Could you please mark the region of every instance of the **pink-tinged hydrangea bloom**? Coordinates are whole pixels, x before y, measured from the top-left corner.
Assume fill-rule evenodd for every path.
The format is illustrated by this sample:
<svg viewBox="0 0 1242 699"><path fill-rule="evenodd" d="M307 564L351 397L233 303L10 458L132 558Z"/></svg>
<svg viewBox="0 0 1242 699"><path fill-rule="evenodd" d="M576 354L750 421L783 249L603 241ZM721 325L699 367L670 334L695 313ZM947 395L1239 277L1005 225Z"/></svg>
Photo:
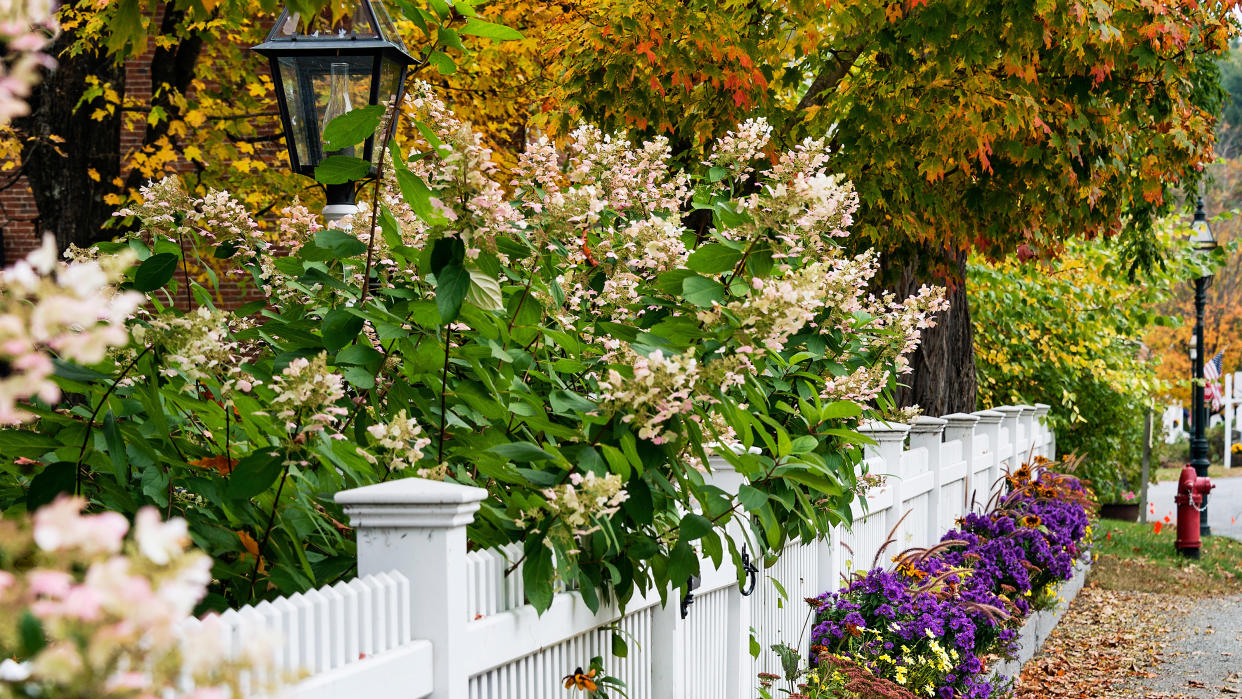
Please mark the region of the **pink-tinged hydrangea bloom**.
<svg viewBox="0 0 1242 699"><path fill-rule="evenodd" d="M35 397L50 404L60 399L60 390L50 378L54 370L53 356L84 364L93 364L102 360L109 349L127 344L130 336L125 323L144 298L139 292L118 292L116 286L133 259L133 253L72 261L66 264L58 260L54 238L45 236L42 246L0 273L0 358L9 368L8 374L0 379L0 424L18 424L33 417L18 404Z"/></svg>
<svg viewBox="0 0 1242 699"><path fill-rule="evenodd" d="M282 372L273 379L273 386L278 393L271 403L277 416L286 419L289 431L319 431L349 411L335 404L344 396L343 375L328 370L325 355L321 354L312 359L301 357L292 360Z"/></svg>
<svg viewBox="0 0 1242 699"><path fill-rule="evenodd" d="M120 513L110 512L84 516L80 514L86 502L80 498L61 497L51 504L37 511L34 518L34 540L39 547L48 552L76 548L88 553L112 553L118 551L129 526L128 521Z"/></svg>
<svg viewBox="0 0 1242 699"><path fill-rule="evenodd" d="M275 655L266 636L247 637L236 654L225 641L218 619L204 622L193 630L185 624L210 583L212 562L207 555L186 549L189 542L185 520L162 521L157 511L149 508L139 511L130 541L126 542L127 520L115 513L82 515L83 499L65 497L35 512L29 532L11 523L0 522L0 546L7 552L42 550L42 566L0 570L0 634L14 638L21 619L31 614L39 621L49 643L31 657L8 659L0 664L0 682L20 684L22 694L49 696L166 696L184 689L188 680L198 687L196 697L241 696L240 675L250 670L252 683L259 675L272 676L270 664ZM34 557L22 554L0 560L0 566L20 565ZM267 681L251 685L251 691L268 689Z"/></svg>
<svg viewBox="0 0 1242 699"><path fill-rule="evenodd" d="M5 4L4 21L0 22L0 40L6 47L4 55L0 59L0 126L7 126L12 119L29 114L30 109L27 100L33 87L41 81L43 72L55 69L57 64L53 57L43 52L50 40L58 31L55 13L57 6L48 2L11 2Z"/></svg>
<svg viewBox="0 0 1242 699"><path fill-rule="evenodd" d="M748 120L716 141L711 154L705 164L713 168L720 168L726 171L728 176L733 178L740 183L748 180L754 171L754 163L762 156L773 132L772 128L765 118L756 118Z"/></svg>
<svg viewBox="0 0 1242 699"><path fill-rule="evenodd" d="M135 519L134 538L141 553L149 560L157 565L166 565L187 546L190 540L186 521L182 519L175 519L164 522L154 508L146 507L138 512Z"/></svg>

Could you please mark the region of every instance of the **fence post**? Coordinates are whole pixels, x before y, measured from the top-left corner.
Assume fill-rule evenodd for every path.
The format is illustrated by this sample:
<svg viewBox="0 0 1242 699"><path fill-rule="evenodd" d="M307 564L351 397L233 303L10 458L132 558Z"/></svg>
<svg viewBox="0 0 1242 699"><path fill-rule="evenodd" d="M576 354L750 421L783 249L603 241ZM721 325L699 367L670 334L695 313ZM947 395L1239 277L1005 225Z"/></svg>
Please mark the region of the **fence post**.
<svg viewBox="0 0 1242 699"><path fill-rule="evenodd" d="M1022 454L1021 458L1024 462L1032 460L1035 454L1036 442L1036 421L1035 417L1036 407L1029 405L1023 404L1016 407L1021 409L1019 423L1021 427L1022 439L1021 444Z"/></svg>
<svg viewBox="0 0 1242 699"><path fill-rule="evenodd" d="M985 504L989 497L992 484L1000 477L1004 462L1002 456L1001 427L1006 415L998 410L978 410L973 413L978 419L975 432L987 437L987 450L984 454L984 458L988 465L986 484L980 484L976 475L978 468L972 461L967 488L968 511L973 509L974 500L979 500L980 504Z"/></svg>
<svg viewBox="0 0 1242 699"><path fill-rule="evenodd" d="M335 500L343 506L357 535L358 574L362 576L395 570L402 572L410 583L410 624L413 638L429 640L433 645L434 690L430 699L466 699L469 678L464 659L469 651L464 642L467 620L466 531L487 492L480 488L415 478L407 478L339 492Z"/></svg>
<svg viewBox="0 0 1242 699"><path fill-rule="evenodd" d="M1002 427L1006 430L1009 449L1011 455L1008 464L1010 470L1016 469L1024 455L1018 454L1021 447L1019 430L1022 407L1014 405L994 406L993 411L1003 414ZM999 478L1001 474L997 472L994 478Z"/></svg>
<svg viewBox="0 0 1242 699"><path fill-rule="evenodd" d="M970 486L971 479L974 468L975 450L974 444L977 426L979 419L978 415L965 413L955 413L943 416L947 423L944 433L944 442L961 441L961 457L966 465L966 471L964 475L962 499L953 516L954 522L968 511L971 493Z"/></svg>
<svg viewBox="0 0 1242 699"><path fill-rule="evenodd" d="M1036 429L1039 435L1039 447L1037 453L1045 458L1050 459L1052 458L1050 451L1053 432L1047 423L1047 419L1050 409L1049 404L1039 403L1035 403L1035 419Z"/></svg>
<svg viewBox="0 0 1242 699"><path fill-rule="evenodd" d="M886 514L885 525L887 530L900 540L895 529L903 514L903 505L902 482L906 474L902 465L902 455L905 439L910 429L910 425L873 420L863 423L856 431L876 441L877 445L868 445L864 447L864 459L881 459L884 463L881 472L889 474L886 484L887 490L891 493L892 503Z"/></svg>
<svg viewBox="0 0 1242 699"><path fill-rule="evenodd" d="M948 423L948 419L925 416L918 416L910 428L910 449L922 448L926 449L928 470L932 475L932 488L928 496L928 515L926 523L926 535L920 545L930 546L941 533L939 527L941 519L941 464L942 438L945 428Z"/></svg>
<svg viewBox="0 0 1242 699"><path fill-rule="evenodd" d="M748 699L755 681L752 671L752 659L750 652L751 607L749 598L742 595L740 587L732 586L727 589L729 595L727 609L728 620L726 627L729 631L725 641L725 693L721 699ZM749 481L722 458L712 455L708 462L711 472L703 477L705 481L715 485L731 495L736 495L741 485ZM749 550L748 538L743 523L747 519L742 515L729 523L725 530L741 550ZM763 562L752 555L751 560L754 565L761 566ZM721 565L729 565L730 558L726 556ZM684 667L684 658L676 667ZM657 616L664 610L656 610ZM659 657L653 653L653 660ZM701 565L708 561L704 558ZM676 621L680 621L680 613Z"/></svg>

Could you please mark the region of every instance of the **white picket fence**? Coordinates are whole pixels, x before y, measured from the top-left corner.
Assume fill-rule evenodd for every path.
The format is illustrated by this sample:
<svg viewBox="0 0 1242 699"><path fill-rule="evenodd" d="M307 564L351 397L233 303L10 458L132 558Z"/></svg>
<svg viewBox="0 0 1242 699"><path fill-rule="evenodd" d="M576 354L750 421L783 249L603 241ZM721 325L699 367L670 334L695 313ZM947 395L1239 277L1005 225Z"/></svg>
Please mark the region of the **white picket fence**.
<svg viewBox="0 0 1242 699"><path fill-rule="evenodd" d="M744 595L729 559L718 570L704 559L701 579L685 616L676 592L664 606L654 592L630 600L624 614L611 605L592 613L576 592L559 592L542 616L524 602L518 544L491 551L467 551L466 530L486 493L482 489L419 479L402 479L337 494L357 532L359 577L353 581L226 613L221 619L230 639L238 640L257 627L269 629L282 639L278 667L308 676L285 694L300 699L326 697L469 699L546 699L573 696L559 683L562 676L602 655L607 673L624 681L630 699L754 699L757 672L779 670L771 645L783 642L805 650L809 638L807 598L836 589L845 572L869 569L891 530L897 534L879 564L907 547L932 545L966 512L983 509L1001 475L1036 456L1055 456L1055 436L1042 419L1049 407L1042 404L919 419L912 425L868 423L860 430L877 442L864 450L871 471L888 479L855 505L853 528L839 528L830 539L791 544L771 567L760 570L752 595ZM736 489L742 479L721 460L713 460L711 477L723 489ZM627 657L612 656L614 632L626 640ZM751 633L763 652L751 657ZM740 527L729 533L742 542Z"/></svg>

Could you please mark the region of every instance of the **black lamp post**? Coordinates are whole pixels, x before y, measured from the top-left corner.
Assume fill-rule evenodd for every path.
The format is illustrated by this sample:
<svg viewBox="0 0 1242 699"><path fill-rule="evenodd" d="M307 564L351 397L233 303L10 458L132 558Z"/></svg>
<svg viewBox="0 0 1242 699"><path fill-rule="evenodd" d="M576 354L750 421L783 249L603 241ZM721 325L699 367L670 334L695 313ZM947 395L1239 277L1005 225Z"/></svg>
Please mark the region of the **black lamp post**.
<svg viewBox="0 0 1242 699"><path fill-rule="evenodd" d="M1192 390L1192 436L1190 442L1190 463L1199 477L1207 477L1209 468L1208 447L1205 431L1208 416L1204 398L1204 356L1205 349L1203 335L1206 289L1210 276L1202 276L1195 280L1195 326L1190 348L1193 375ZM1209 254L1217 245L1204 211L1204 201L1199 197L1192 225L1192 241L1197 251ZM1202 535L1211 535L1208 518L1207 495L1204 494L1200 519L1201 523L1200 530Z"/></svg>
<svg viewBox="0 0 1242 699"><path fill-rule="evenodd" d="M371 163L370 175L376 175L384 137L402 96L408 66L414 63L381 0L359 0L352 13L333 18L330 6L317 15L305 17L285 7L265 41L252 49L269 58L292 171L313 177L317 165L328 155L340 154L359 157ZM322 129L334 118L355 108L370 105L386 105L388 109L379 129L359 144L325 154ZM358 210L354 206L356 182L326 185L327 205L323 213L329 223Z"/></svg>

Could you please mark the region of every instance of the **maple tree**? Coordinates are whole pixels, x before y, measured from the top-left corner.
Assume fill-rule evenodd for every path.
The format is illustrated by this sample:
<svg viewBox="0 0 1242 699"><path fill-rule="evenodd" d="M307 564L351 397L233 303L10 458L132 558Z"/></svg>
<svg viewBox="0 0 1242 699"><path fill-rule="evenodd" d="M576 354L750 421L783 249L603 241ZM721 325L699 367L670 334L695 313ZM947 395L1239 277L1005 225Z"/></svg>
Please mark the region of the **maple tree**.
<svg viewBox="0 0 1242 699"><path fill-rule="evenodd" d="M1173 188L1194 183L1211 152L1214 120L1222 99L1216 58L1236 30L1228 15L1236 3L1206 4L1127 0L1089 5L1072 0L977 2L969 0L893 2L853 0L828 4L788 0L757 3L659 0L647 3L608 2L564 48L563 74L550 92L566 109L565 123L584 117L608 128L624 126L644 134L665 132L688 160L697 158L707 138L758 112L768 117L787 144L809 135L830 136L834 170L855 183L862 200L859 225L869 243L885 251L887 284L904 293L931 279L946 279L957 287L952 307L920 351L907 399L934 414L972 408L976 399L968 303L964 291L967 254L972 248L992 257L1056 255L1067 237L1118 236L1132 262L1147 267L1157 258L1150 224L1174 204Z"/></svg>

